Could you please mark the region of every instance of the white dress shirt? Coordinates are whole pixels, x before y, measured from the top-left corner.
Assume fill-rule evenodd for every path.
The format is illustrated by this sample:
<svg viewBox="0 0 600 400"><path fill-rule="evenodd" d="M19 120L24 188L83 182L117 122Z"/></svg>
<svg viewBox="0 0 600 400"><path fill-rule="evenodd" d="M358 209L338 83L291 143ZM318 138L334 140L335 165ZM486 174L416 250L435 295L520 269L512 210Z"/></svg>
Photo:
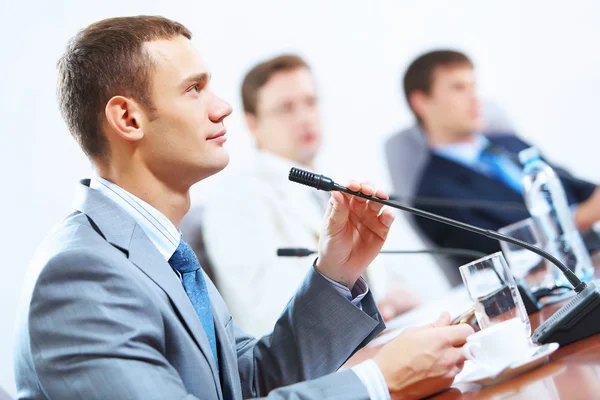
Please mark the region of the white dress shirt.
<svg viewBox="0 0 600 400"><path fill-rule="evenodd" d="M168 218L155 208L117 185L100 177L91 178L90 188L98 191L116 203L128 213L142 229L166 260L170 259L179 245L181 238L181 234ZM390 396L384 378L377 364L372 359L352 367L353 370L366 387L371 399L376 400L389 400ZM368 292L368 287L362 278L356 283L354 296L348 288L324 276L340 293L355 305L360 306L360 302Z"/></svg>
<svg viewBox="0 0 600 400"><path fill-rule="evenodd" d="M435 153L443 157L466 166L475 170L481 153L485 148L489 142L483 135L476 135L473 141L469 142L454 143L436 146L432 149Z"/></svg>
<svg viewBox="0 0 600 400"><path fill-rule="evenodd" d="M99 177L91 178L90 188L98 191L116 203L129 214L142 229L162 255L168 261L174 253L179 245L181 236L178 230L167 217L155 208L117 185L109 181Z"/></svg>

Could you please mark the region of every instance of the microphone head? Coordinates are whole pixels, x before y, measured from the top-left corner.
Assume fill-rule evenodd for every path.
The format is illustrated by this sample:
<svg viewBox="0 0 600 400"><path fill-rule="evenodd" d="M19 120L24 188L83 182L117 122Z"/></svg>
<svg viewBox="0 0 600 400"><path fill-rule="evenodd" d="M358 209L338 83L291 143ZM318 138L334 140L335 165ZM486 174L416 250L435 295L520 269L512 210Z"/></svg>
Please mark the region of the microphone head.
<svg viewBox="0 0 600 400"><path fill-rule="evenodd" d="M277 251L277 256L284 257L305 257L315 253L315 251L305 248L278 248Z"/></svg>
<svg viewBox="0 0 600 400"><path fill-rule="evenodd" d="M315 188L319 190L329 191L334 190L334 184L333 180L327 177L320 175L307 171L296 168L291 168L290 172L288 177L290 181L308 186Z"/></svg>

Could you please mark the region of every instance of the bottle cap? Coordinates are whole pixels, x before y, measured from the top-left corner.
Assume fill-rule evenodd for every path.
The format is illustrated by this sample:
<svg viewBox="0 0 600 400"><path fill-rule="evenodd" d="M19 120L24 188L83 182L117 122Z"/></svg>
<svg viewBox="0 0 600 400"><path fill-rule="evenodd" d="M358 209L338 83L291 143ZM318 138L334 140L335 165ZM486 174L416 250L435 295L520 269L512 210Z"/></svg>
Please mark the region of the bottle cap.
<svg viewBox="0 0 600 400"><path fill-rule="evenodd" d="M528 148L523 150L519 152L519 161L524 165L528 162L540 158L540 154L539 150L535 147L530 147Z"/></svg>

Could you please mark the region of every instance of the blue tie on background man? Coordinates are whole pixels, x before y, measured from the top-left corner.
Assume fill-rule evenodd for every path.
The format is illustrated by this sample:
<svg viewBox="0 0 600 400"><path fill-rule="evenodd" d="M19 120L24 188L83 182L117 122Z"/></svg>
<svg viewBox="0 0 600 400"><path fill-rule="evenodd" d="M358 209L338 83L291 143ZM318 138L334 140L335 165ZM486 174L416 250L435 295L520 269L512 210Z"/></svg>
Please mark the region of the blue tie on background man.
<svg viewBox="0 0 600 400"><path fill-rule="evenodd" d="M478 159L478 166L486 175L491 176L501 181L507 186L518 193L522 193L521 174L521 168L517 165L508 157L499 152L495 147L488 145L481 152Z"/></svg>
<svg viewBox="0 0 600 400"><path fill-rule="evenodd" d="M217 351L216 338L213 315L207 288L201 266L193 250L182 238L174 253L168 261L171 266L181 274L184 288L200 320L205 332L213 354L218 371L219 365Z"/></svg>
<svg viewBox="0 0 600 400"><path fill-rule="evenodd" d="M522 174L522 167L516 155L493 143L483 135L478 135L473 142L463 143L453 143L435 147L432 151L437 155L465 166L484 175L497 180L516 192L522 195L522 186L521 182Z"/></svg>

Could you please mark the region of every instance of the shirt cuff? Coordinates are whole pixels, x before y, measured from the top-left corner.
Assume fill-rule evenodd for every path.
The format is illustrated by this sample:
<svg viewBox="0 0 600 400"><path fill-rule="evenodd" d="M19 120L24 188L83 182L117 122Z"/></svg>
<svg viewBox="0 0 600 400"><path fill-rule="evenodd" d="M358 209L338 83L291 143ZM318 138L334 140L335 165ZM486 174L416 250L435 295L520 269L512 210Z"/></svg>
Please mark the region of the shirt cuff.
<svg viewBox="0 0 600 400"><path fill-rule="evenodd" d="M360 307L361 302L364 297L369 293L369 288L366 282L362 276L358 279L351 291L345 286L333 280L322 274L317 270L335 289L343 296L347 299L354 305ZM314 264L313 262L313 268L316 261L316 259Z"/></svg>
<svg viewBox="0 0 600 400"><path fill-rule="evenodd" d="M372 400L390 400L390 393L382 373L377 364L372 360L367 360L351 368L351 369L358 377L366 388L369 394L369 398Z"/></svg>

